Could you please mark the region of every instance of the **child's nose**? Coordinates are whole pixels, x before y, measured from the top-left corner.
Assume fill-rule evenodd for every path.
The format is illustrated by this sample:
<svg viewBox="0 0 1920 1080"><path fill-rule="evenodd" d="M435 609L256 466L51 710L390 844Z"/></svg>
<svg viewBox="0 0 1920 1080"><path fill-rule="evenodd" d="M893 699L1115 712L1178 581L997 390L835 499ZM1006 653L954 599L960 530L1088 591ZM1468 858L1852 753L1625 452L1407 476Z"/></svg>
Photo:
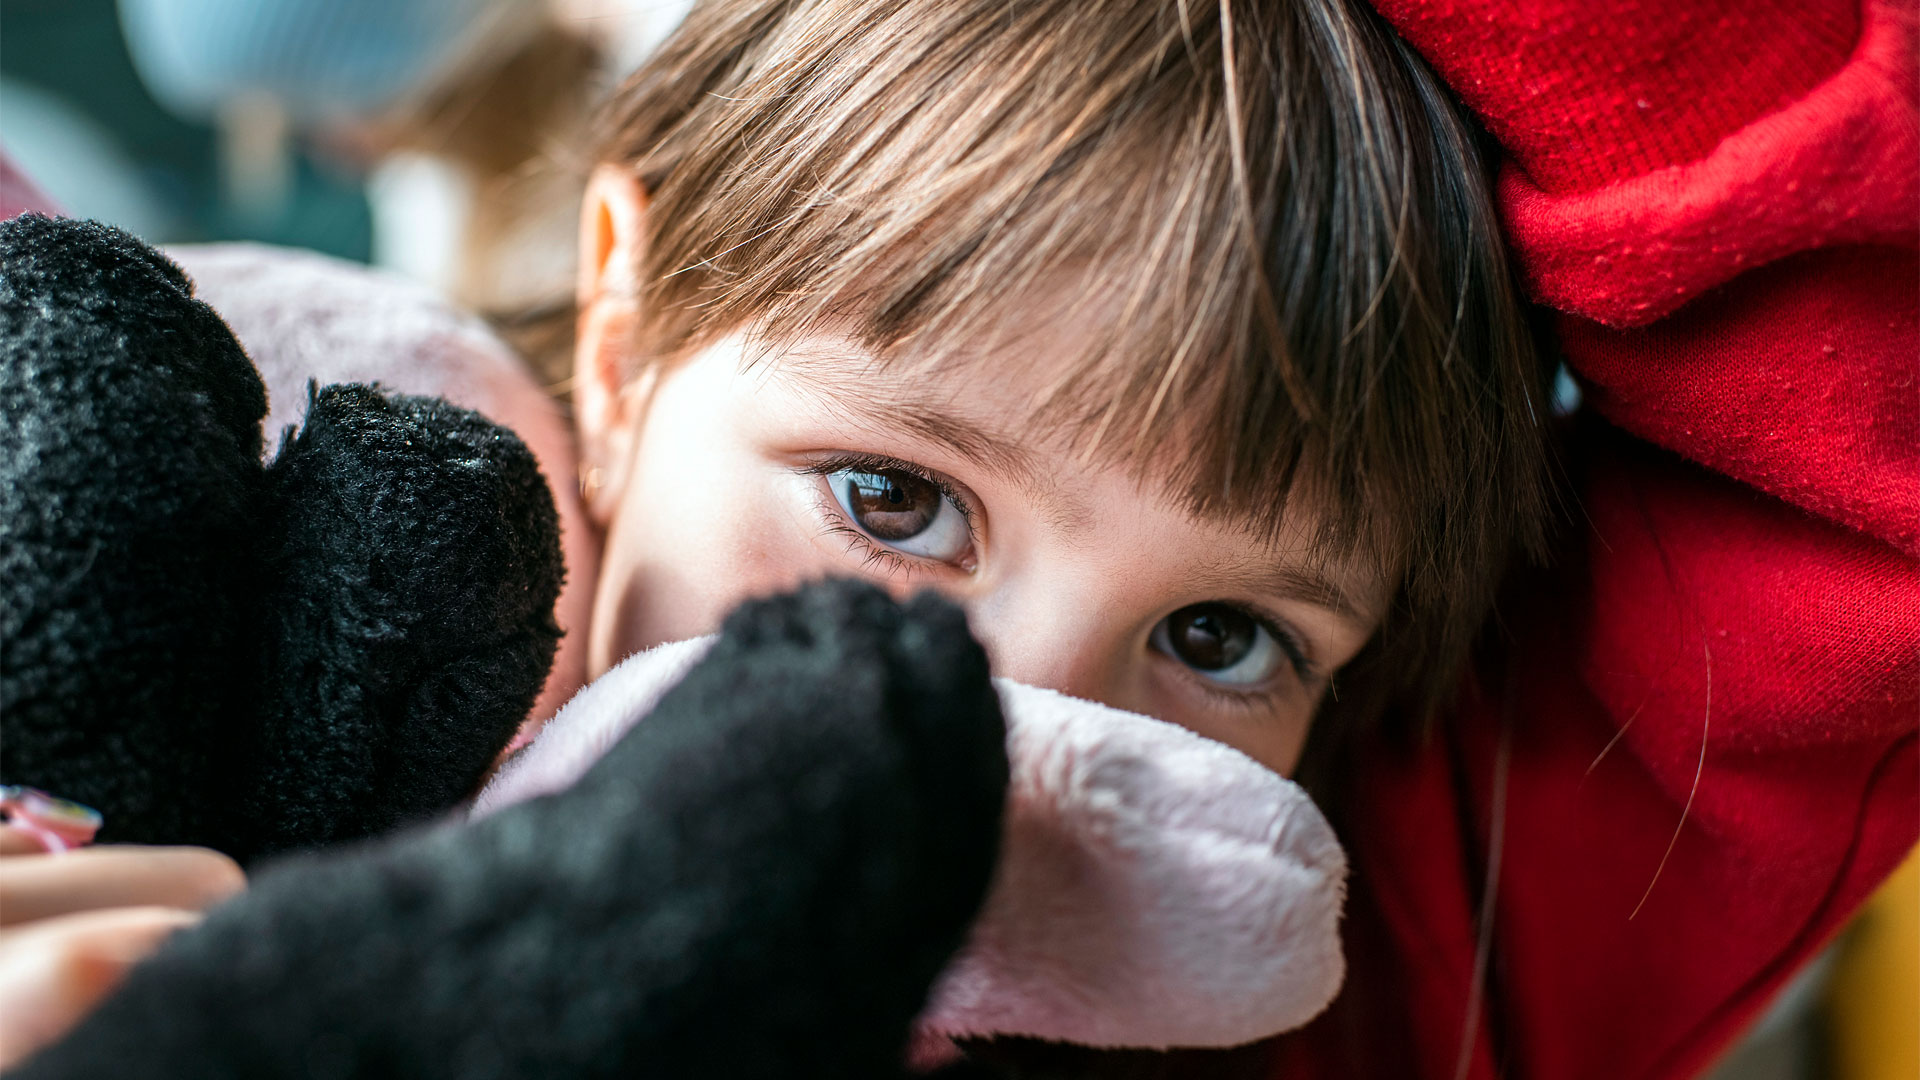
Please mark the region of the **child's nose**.
<svg viewBox="0 0 1920 1080"><path fill-rule="evenodd" d="M1051 591L1035 595L1004 595L978 598L967 605L971 629L988 654L993 675L1119 708L1138 710L1125 658L1132 633L1106 604L1086 602L1086 596L1066 597Z"/></svg>

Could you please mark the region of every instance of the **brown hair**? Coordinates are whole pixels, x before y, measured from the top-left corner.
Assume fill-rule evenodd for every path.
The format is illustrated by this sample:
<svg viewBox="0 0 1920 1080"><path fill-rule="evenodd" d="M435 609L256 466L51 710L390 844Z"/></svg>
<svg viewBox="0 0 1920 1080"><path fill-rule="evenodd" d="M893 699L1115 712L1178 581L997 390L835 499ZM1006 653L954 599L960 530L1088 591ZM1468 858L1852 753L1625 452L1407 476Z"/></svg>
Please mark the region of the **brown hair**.
<svg viewBox="0 0 1920 1080"><path fill-rule="evenodd" d="M1316 550L1370 561L1401 583L1393 610L1360 675L1351 665L1336 688L1337 710L1371 714L1395 700L1423 716L1442 699L1515 549L1539 544L1544 504L1543 376L1497 233L1475 131L1413 50L1356 0L922 0L720 0L701 4L609 102L598 159L630 165L651 195L634 355L655 363L744 327L777 344L831 321L886 359L938 365L1065 278L1079 283L1105 325L1082 356L1063 357L1035 416L1089 451L1142 466L1148 450L1186 447L1172 479L1193 511L1272 528L1302 492L1324 519Z"/></svg>

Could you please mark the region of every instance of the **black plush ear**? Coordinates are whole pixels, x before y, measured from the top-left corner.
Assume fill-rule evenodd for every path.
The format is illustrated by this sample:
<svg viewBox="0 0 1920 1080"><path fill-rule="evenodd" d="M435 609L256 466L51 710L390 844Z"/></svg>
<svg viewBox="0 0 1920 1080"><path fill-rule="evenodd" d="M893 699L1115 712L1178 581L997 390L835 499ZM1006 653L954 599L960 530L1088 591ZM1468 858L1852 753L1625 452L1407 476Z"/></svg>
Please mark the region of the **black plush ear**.
<svg viewBox="0 0 1920 1080"><path fill-rule="evenodd" d="M102 840L197 842L227 847L234 807L220 799L220 786L242 768L244 725L253 708L251 671L259 634L251 598L259 590L253 511L262 480L259 430L267 406L262 382L226 326L192 292L180 270L136 238L105 225L27 215L0 224L0 732L6 781L39 786L105 811Z"/></svg>
<svg viewBox="0 0 1920 1080"><path fill-rule="evenodd" d="M555 507L532 453L510 431L438 399L386 395L373 388L348 385L312 391L303 429L287 439L268 472L266 549L269 569L257 771L253 772L250 856L368 836L442 811L473 791L530 709L551 664L559 635L552 614L563 575Z"/></svg>

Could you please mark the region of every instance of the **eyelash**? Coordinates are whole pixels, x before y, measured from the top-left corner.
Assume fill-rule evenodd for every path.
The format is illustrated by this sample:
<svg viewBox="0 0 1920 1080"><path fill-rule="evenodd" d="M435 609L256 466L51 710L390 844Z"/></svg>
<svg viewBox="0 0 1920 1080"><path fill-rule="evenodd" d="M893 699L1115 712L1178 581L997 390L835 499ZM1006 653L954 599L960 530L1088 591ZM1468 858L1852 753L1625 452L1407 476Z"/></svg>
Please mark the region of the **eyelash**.
<svg viewBox="0 0 1920 1080"><path fill-rule="evenodd" d="M1303 639L1280 619L1254 607L1244 608L1271 635L1287 657L1290 665L1305 684L1319 680L1319 673L1309 656Z"/></svg>
<svg viewBox="0 0 1920 1080"><path fill-rule="evenodd" d="M945 476L912 462L884 455L851 453L838 455L796 469L799 474L822 477L845 470L895 470L911 474L933 485L960 513L967 530L969 550L977 548L978 533L975 509L958 485ZM816 507L826 521L826 534L846 537L852 550L860 550L868 567L878 567L888 576L906 576L937 566L956 567L896 551L878 542L848 519L822 483L817 490Z"/></svg>

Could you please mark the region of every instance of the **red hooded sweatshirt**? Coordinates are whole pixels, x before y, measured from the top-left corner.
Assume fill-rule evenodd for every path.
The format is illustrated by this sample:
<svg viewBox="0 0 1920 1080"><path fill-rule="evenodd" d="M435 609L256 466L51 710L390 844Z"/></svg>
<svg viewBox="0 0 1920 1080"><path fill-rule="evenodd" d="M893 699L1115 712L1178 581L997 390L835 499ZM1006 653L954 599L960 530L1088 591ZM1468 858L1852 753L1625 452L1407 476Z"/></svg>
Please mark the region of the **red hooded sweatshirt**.
<svg viewBox="0 0 1920 1080"><path fill-rule="evenodd" d="M1377 8L1427 58L1503 145L1497 192L1511 249L1532 298L1555 311L1559 343L1585 397L1566 467L1574 543L1503 611L1510 643L1475 675L1456 713L1416 748L1366 747L1349 834L1356 871L1346 933L1353 970L1334 1010L1278 1045L1274 1076L1681 1078L1698 1074L1914 846L1920 825L1920 133L1914 4L1890 0L1375 0Z"/></svg>

